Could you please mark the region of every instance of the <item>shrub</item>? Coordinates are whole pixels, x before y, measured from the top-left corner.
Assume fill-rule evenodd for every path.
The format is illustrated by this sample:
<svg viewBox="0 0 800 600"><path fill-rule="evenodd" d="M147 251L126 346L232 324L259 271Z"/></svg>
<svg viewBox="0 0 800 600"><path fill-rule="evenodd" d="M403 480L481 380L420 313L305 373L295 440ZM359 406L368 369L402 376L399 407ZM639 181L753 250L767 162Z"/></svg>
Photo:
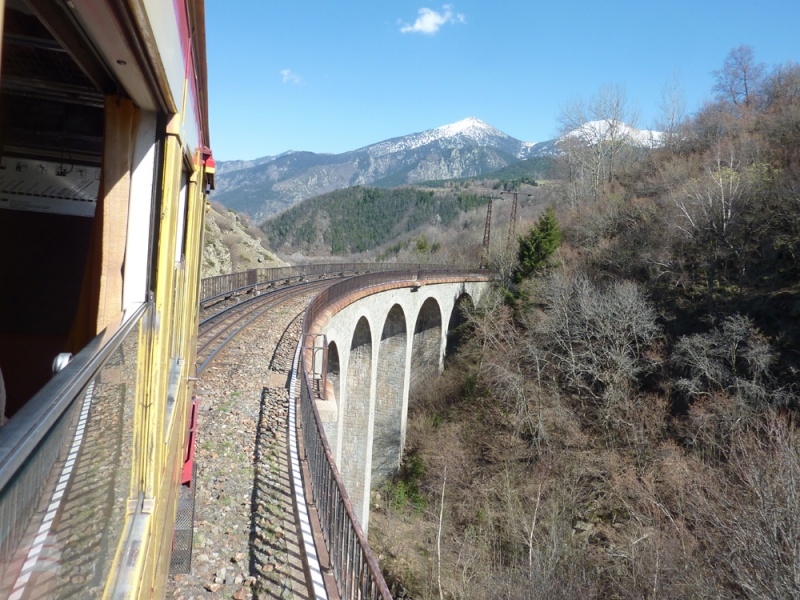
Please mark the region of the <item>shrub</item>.
<svg viewBox="0 0 800 600"><path fill-rule="evenodd" d="M676 387L690 399L721 392L727 393L738 399L758 406L773 399L771 368L774 356L767 338L757 329L748 317L736 314L725 318L719 326L706 333L684 336L677 342L672 357L672 362L684 376L676 382Z"/></svg>

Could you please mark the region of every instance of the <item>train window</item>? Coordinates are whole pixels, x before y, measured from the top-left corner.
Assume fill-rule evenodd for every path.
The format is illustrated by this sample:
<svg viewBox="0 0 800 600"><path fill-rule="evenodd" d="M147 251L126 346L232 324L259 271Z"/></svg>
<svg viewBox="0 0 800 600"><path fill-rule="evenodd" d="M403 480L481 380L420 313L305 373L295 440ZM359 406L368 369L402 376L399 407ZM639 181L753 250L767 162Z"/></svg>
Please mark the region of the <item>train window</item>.
<svg viewBox="0 0 800 600"><path fill-rule="evenodd" d="M159 195L155 185L159 155L159 144L157 139L158 119L156 113L142 110L140 114L135 147L131 184L123 283L123 310L129 310L146 300L150 279L149 268L157 231L152 216L158 214L158 206Z"/></svg>
<svg viewBox="0 0 800 600"><path fill-rule="evenodd" d="M64 350L76 354L124 310L146 300L147 270L157 124L155 113L140 111L131 100L115 95L120 88L80 34L75 36L69 8L59 4L42 13L30 9L27 2L6 2L3 21L0 103L0 284L0 366L4 376L7 395L6 415L11 416L52 377L52 359Z"/></svg>
<svg viewBox="0 0 800 600"><path fill-rule="evenodd" d="M175 262L179 263L185 254L187 231L187 225L189 202L188 196L190 187L189 184L189 173L184 169L181 176L181 189L179 198L177 231L175 249Z"/></svg>

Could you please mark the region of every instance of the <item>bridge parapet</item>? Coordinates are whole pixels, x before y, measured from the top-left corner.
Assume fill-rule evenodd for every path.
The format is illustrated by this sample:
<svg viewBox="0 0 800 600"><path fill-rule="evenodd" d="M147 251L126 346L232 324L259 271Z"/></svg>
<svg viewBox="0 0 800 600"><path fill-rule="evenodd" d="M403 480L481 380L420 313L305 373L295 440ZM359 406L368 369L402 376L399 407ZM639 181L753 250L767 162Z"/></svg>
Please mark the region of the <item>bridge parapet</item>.
<svg viewBox="0 0 800 600"><path fill-rule="evenodd" d="M315 278L334 277L386 272L406 272L424 270L435 270L444 271L448 268L437 265L413 263L329 263L325 264L312 264L283 267L261 268L204 278L201 283L201 304L207 305L225 297L263 288L272 287L293 281Z"/></svg>
<svg viewBox="0 0 800 600"><path fill-rule="evenodd" d="M369 496L372 485L397 471L403 446L412 370L427 362L430 367L440 370L447 342L447 333L464 298L475 304L494 278L492 272L449 269L410 269L384 273L374 273L348 279L319 294L308 306L303 323L304 348L301 354L303 437L308 460L313 494L333 571L343 597L350 597L342 589L365 586L363 597L381 597L385 584L364 535L369 515Z"/></svg>

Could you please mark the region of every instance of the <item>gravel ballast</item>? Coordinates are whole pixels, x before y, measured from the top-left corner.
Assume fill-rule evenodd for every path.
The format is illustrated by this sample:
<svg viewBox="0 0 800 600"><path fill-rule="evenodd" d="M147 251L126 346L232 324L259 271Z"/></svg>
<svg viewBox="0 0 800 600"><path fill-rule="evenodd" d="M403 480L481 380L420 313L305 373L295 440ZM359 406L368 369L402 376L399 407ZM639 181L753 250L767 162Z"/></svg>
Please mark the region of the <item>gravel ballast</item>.
<svg viewBox="0 0 800 600"><path fill-rule="evenodd" d="M293 512L287 449L288 380L301 326L302 314L310 298L301 296L260 317L228 344L200 377L195 388L200 403L196 452L197 478L192 573L171 576L166 597L188 600L203 598L232 598L239 600L254 598L309 598L298 542L298 534Z"/></svg>

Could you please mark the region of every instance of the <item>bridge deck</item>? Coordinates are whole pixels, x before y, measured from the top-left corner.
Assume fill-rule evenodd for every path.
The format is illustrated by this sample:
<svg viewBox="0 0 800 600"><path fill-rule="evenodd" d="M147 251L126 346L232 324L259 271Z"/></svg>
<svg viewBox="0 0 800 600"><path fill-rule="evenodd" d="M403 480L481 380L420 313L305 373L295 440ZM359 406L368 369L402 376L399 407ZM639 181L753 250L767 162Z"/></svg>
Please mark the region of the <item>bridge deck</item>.
<svg viewBox="0 0 800 600"><path fill-rule="evenodd" d="M167 596L176 598L233 597L239 600L246 598L310 598L294 514L288 458L288 392L286 385L300 329L299 319L280 344L280 337L292 320L305 308L308 298L302 298L257 320L222 351L215 361L201 376L196 387L200 401L196 458L198 469L192 574L173 576Z"/></svg>

